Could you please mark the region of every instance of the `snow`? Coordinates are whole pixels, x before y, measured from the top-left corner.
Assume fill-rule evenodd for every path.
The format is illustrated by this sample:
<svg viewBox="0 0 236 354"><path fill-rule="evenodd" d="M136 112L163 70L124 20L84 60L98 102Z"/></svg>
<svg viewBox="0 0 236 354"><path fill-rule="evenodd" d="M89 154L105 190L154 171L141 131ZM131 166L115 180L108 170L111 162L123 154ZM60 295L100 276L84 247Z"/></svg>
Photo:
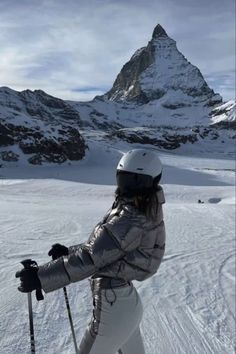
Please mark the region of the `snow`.
<svg viewBox="0 0 236 354"><path fill-rule="evenodd" d="M212 119L211 119L213 124L221 122L235 122L236 120L235 110L236 108L236 102L232 100L229 101L213 109L213 114Z"/></svg>
<svg viewBox="0 0 236 354"><path fill-rule="evenodd" d="M132 103L101 100L96 99L88 104L79 103L68 101L68 104L78 111L81 117L82 121L92 124L91 119L91 112L95 109L104 116L99 118L99 122L104 122L105 116L111 124L115 122L119 123L125 127L146 126L153 127L160 127L167 126L172 127L176 126L180 127L207 126L221 121L230 120L235 120L235 112L233 104L235 105L234 101L228 101L228 114L215 115L217 111L217 106L212 112L212 108L207 105L207 97L203 95L201 98L197 97L192 97L177 88L175 90L169 87L167 93L162 97L158 99L154 99L148 103L140 105ZM159 84L159 80L150 78L149 84L150 86L150 92L154 89L158 89L155 85ZM124 94L127 95L132 88L132 84ZM145 71L146 79L148 73ZM218 106L221 110L222 105ZM154 85L153 80L156 81Z"/></svg>
<svg viewBox="0 0 236 354"><path fill-rule="evenodd" d="M234 256L235 242L234 234L235 226L235 216L234 161L215 157L189 156L161 152L160 157L164 164L163 185L166 195L166 202L164 212L167 234L167 248L163 263L156 275L142 283L135 282L143 302L145 310L141 327L147 354L197 353L234 354L235 308L235 260ZM16 291L18 283L14 276L20 266L19 262L25 258L33 258L40 264L49 260L47 253L51 245L56 242L72 245L85 241L93 228L112 203L115 186L115 167L121 155L129 147L124 144L119 147L94 143L94 147L81 163L68 166L1 168L0 173L0 244L1 248L0 269L0 309L1 313L0 332L0 340L1 354L25 354L30 352L27 304L27 296ZM37 352L43 354L74 353L73 343L62 290L45 295L45 301L39 302L33 299L36 346ZM91 316L92 304L88 280L68 286L68 292L78 343ZM198 199L202 200L205 204L198 204Z"/></svg>
<svg viewBox="0 0 236 354"><path fill-rule="evenodd" d="M191 64L177 48L175 41L166 35L152 38L147 47L141 48L135 52L129 63L130 67L129 71L134 71L132 76L129 72L130 80L125 86L113 86L113 91L109 97L110 101L106 101L106 94L103 104L103 108L100 99L99 106L103 113L109 104L109 109L115 108L115 101L120 104L119 120L126 122L125 116L128 113L136 124L154 125L159 126L175 126L187 127L196 125L207 126L213 122L209 117L213 107L222 102L222 98L219 94L215 94L208 86L201 73L197 67ZM130 98L136 95L138 86L150 101L146 104L134 104ZM149 55L153 57L153 61L145 70L138 72L138 66L143 67L143 60L141 56L144 50L149 51ZM126 63L119 75L125 75L125 68L128 63ZM108 116L113 120L114 113ZM123 106L128 111L124 112ZM95 99L92 105L97 103ZM132 90L136 88L132 95ZM138 62L133 63L134 59ZM128 106L127 102L131 103Z"/></svg>
<svg viewBox="0 0 236 354"><path fill-rule="evenodd" d="M147 68L142 74L140 78L140 83L142 88L146 93L148 90L153 91L157 89L164 89L168 88L185 90L190 88L194 88L200 90L205 83L204 79L197 68L188 62L186 58L178 50L176 46L176 42L172 39L168 37L161 37L154 40L155 50L155 62Z"/></svg>

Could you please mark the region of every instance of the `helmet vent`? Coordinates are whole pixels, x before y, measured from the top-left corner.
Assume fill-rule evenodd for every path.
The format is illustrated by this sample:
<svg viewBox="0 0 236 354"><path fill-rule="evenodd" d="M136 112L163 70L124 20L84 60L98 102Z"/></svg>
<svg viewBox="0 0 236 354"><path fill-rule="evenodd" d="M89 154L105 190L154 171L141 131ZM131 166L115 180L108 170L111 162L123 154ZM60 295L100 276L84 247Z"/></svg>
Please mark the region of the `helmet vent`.
<svg viewBox="0 0 236 354"><path fill-rule="evenodd" d="M135 170L143 171L143 168L138 168Z"/></svg>

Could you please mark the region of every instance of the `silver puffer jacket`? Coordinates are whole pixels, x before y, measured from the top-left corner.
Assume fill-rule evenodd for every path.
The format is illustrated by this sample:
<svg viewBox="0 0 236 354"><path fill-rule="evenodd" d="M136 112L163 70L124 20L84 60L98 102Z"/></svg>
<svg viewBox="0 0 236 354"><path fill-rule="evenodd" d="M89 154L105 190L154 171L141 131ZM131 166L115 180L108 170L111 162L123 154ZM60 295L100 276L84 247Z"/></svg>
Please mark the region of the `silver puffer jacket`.
<svg viewBox="0 0 236 354"><path fill-rule="evenodd" d="M118 206L110 210L104 218L94 229L87 242L69 248L69 255L50 262L39 267L38 275L44 291L49 292L58 289L71 283L79 281L91 276L98 277L108 277L122 279L129 281L134 280L142 281L155 273L159 267L164 254L165 246L165 228L163 219L162 204L165 202L163 190L159 187L157 194L159 206L155 221L150 220L133 205L130 201L126 200L121 201Z"/></svg>

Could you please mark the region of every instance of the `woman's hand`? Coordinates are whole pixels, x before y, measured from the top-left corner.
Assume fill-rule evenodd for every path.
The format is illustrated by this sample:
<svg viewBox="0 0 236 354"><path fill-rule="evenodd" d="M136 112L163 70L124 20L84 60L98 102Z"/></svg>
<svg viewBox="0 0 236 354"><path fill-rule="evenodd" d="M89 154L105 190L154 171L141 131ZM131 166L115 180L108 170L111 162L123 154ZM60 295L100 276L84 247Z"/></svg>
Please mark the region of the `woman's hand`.
<svg viewBox="0 0 236 354"><path fill-rule="evenodd" d="M19 291L22 292L26 293L31 292L35 290L41 289L41 284L37 274L38 272L38 268L36 267L32 267L27 269L25 268L24 268L16 273L15 276L16 278L20 278L20 285L18 288Z"/></svg>
<svg viewBox="0 0 236 354"><path fill-rule="evenodd" d="M52 257L53 260L55 260L63 256L65 256L69 254L69 252L67 247L58 243L57 243L53 245L52 246L50 250L49 249L48 255Z"/></svg>

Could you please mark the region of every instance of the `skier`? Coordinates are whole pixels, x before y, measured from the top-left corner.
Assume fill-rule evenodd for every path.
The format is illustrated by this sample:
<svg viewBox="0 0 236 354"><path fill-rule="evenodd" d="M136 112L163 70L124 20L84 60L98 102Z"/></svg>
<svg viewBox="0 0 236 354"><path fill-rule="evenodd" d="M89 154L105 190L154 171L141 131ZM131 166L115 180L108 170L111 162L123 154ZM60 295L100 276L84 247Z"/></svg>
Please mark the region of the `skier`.
<svg viewBox="0 0 236 354"><path fill-rule="evenodd" d="M78 281L90 277L93 300L93 315L78 349L80 354L122 354L144 354L145 352L139 326L142 318L143 310L140 297L132 283L133 280L142 281L155 274L160 265L165 249L165 228L163 218L162 205L165 201L162 188L159 184L162 173L162 167L161 162L156 152L144 149L135 149L124 154L117 166L117 186L114 203L101 222L97 224L87 242L75 246L67 247L59 244L53 245L49 253L54 260L40 266L36 269L22 270L20 277L21 283L18 289L22 292L30 292L37 289L43 289L45 293L53 291Z"/></svg>

